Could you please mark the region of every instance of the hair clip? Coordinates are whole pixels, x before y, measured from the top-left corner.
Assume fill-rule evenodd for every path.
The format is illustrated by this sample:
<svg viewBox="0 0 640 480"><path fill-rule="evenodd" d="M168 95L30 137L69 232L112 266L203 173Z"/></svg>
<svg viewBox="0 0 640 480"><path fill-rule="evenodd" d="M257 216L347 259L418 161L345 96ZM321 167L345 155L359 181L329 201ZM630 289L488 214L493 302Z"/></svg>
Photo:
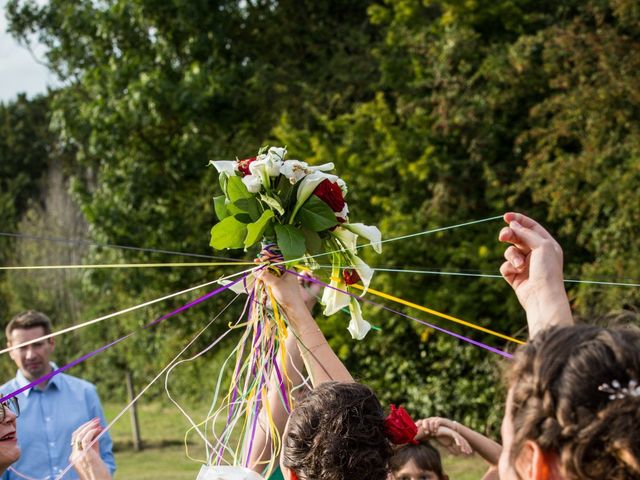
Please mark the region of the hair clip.
<svg viewBox="0 0 640 480"><path fill-rule="evenodd" d="M640 397L640 386L637 381L632 379L628 383L628 387L623 387L618 380L613 380L610 385L606 383L603 384L598 387L598 390L610 394L609 397L610 400L618 399L622 399L626 397Z"/></svg>

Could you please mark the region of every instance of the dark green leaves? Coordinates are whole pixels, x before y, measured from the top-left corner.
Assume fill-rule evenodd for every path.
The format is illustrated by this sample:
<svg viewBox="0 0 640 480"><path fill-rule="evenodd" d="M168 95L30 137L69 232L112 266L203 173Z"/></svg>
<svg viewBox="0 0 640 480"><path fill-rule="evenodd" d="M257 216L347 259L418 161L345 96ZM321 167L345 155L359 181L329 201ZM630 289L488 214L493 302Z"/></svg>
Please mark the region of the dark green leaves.
<svg viewBox="0 0 640 480"><path fill-rule="evenodd" d="M333 211L328 205L315 195L312 195L303 205L300 209L297 215L297 218L304 227L316 232L327 230L337 225L337 220Z"/></svg>
<svg viewBox="0 0 640 480"><path fill-rule="evenodd" d="M301 258L305 253L305 238L298 228L291 225L275 225L277 243L286 261L291 261Z"/></svg>

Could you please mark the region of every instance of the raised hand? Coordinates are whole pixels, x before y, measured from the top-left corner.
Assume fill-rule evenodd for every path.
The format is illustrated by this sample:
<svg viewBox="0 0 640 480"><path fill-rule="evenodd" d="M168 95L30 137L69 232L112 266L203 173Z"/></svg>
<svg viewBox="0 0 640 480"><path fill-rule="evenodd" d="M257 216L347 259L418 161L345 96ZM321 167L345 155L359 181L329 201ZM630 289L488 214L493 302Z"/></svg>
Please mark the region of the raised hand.
<svg viewBox="0 0 640 480"><path fill-rule="evenodd" d="M111 480L111 475L106 465L100 457L99 446L99 442L93 440L104 430L100 424L100 420L96 418L82 425L74 431L71 438L72 452L69 459L73 465L81 480Z"/></svg>
<svg viewBox="0 0 640 480"><path fill-rule="evenodd" d="M571 325L573 321L564 286L563 275L563 254L560 245L541 225L523 214L510 212L504 215L505 222L510 225L501 230L498 237L500 241L513 244L506 249L504 254L505 260L500 269L502 275L515 292L519 301L527 314L530 333L532 337L539 331L551 325Z"/></svg>

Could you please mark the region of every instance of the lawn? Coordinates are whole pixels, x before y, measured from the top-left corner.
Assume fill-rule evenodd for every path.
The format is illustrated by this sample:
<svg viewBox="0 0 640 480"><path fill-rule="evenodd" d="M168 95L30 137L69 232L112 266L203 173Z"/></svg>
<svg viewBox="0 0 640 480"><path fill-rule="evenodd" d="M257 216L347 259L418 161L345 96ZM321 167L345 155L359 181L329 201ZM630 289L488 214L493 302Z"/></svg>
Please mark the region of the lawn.
<svg viewBox="0 0 640 480"><path fill-rule="evenodd" d="M188 423L173 405L157 402L139 405L139 418L141 434L145 447L143 451L137 452L132 450L131 427L128 414L122 417L111 430L114 442L117 467L116 480L195 480L201 464L187 458L183 444L184 434L189 427ZM486 470L486 465L479 457L461 458L443 454L445 470L451 480L472 480L480 479ZM190 455L197 457L204 457L204 451L194 436L190 436ZM105 411L108 422L120 412L122 406L114 404L105 404ZM206 406L199 406L197 411L206 412Z"/></svg>

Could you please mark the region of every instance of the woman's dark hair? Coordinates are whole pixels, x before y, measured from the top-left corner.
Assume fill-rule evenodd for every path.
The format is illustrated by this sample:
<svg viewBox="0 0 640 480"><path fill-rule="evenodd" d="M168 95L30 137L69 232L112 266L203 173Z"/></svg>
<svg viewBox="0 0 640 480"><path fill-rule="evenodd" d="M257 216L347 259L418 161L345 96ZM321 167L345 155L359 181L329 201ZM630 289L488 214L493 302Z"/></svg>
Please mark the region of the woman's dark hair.
<svg viewBox="0 0 640 480"><path fill-rule="evenodd" d="M409 444L399 447L390 459L389 464L391 472L395 473L401 470L409 461L413 461L420 470L431 471L437 475L441 479L445 478L440 454L436 448L426 441L417 445Z"/></svg>
<svg viewBox="0 0 640 480"><path fill-rule="evenodd" d="M295 471L299 478L307 480L351 480L355 479L378 480L385 480L388 473L388 463L391 452L390 444L385 434L384 420L385 416L380 403L372 390L367 386L356 383L326 382L315 388L291 413L283 445L282 461L285 466Z"/></svg>
<svg viewBox="0 0 640 480"><path fill-rule="evenodd" d="M525 441L533 439L545 452L556 453L565 479L640 479L640 397L631 393L612 398L604 385L620 384L621 389L640 381L640 331L636 328L605 328L583 325L570 327L554 327L542 332L526 345L517 350L509 376L512 399L511 416L515 435L510 460L514 462Z"/></svg>

